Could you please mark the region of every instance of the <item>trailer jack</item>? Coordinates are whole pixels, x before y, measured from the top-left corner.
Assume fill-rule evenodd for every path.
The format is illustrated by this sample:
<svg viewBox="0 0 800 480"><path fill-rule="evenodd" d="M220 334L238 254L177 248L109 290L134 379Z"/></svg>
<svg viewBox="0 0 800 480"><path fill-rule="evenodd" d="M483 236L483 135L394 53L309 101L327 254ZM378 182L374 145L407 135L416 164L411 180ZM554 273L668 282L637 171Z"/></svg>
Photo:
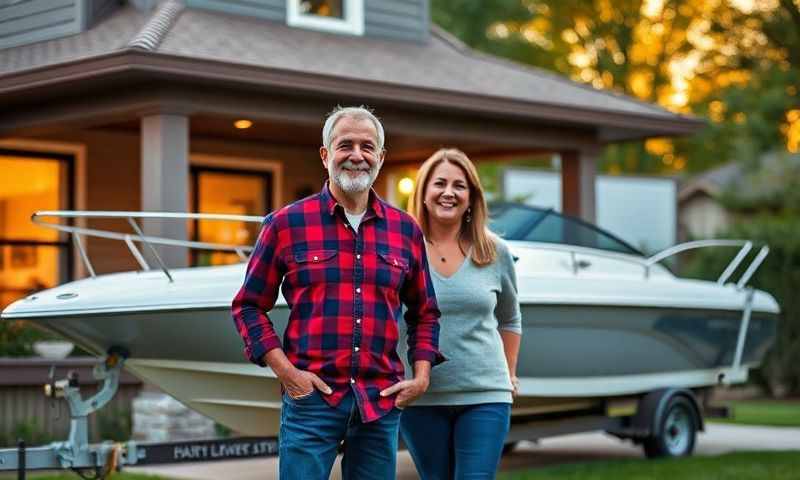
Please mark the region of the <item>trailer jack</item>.
<svg viewBox="0 0 800 480"><path fill-rule="evenodd" d="M135 462L136 454L135 443L120 444L112 442L105 442L94 445L88 443L88 416L101 408L111 400L118 389L120 373L125 359L124 352L112 348L106 358L93 369L93 377L104 382L96 395L84 400L80 394L77 376L70 374L64 379L52 381L44 386L45 394L52 398L64 398L69 406L70 416L70 429L68 439L62 442L54 442L46 446L34 447L27 447L21 441L16 449L0 449L0 471L18 471L23 479L25 470L58 469L71 469L84 478L99 479L104 478L121 464ZM92 472L91 476L87 475L87 471Z"/></svg>
<svg viewBox="0 0 800 480"><path fill-rule="evenodd" d="M207 461L278 456L278 439L274 437L249 437L158 443L142 443L131 441L120 443L108 441L96 444L88 444L88 416L106 405L114 396L118 388L120 374L127 354L124 350L112 348L103 362L97 365L92 373L95 378L104 382L101 388L94 396L84 400L80 394L77 378L73 375L57 381L51 380L45 387L45 394L52 398L64 398L68 403L70 414L70 428L68 440L38 447L28 447L21 440L17 448L0 449L0 471L17 471L19 480L24 480L27 470L71 470L86 480L101 480L124 466Z"/></svg>

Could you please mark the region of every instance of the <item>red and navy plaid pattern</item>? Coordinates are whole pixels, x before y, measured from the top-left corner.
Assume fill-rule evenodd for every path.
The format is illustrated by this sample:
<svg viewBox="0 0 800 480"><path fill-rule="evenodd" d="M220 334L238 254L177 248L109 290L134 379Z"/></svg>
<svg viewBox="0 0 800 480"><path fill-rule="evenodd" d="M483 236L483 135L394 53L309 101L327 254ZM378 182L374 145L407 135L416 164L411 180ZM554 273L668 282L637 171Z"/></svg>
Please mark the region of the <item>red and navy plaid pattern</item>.
<svg viewBox="0 0 800 480"><path fill-rule="evenodd" d="M283 347L288 358L297 368L315 373L332 388L333 394L324 397L331 406L337 405L352 387L363 421L367 422L378 419L394 407L394 397L381 398L379 392L404 378L403 366L396 351L401 304L405 304L410 361L427 360L434 365L444 360L438 350L439 312L429 272L421 230L408 214L385 203L372 190L367 211L356 233L348 223L342 206L337 203L326 185L320 193L286 206L266 218L248 265L244 282L232 305L233 318L245 345L245 354L253 362L264 367L264 355L273 348ZM282 345L266 312L274 306L279 286L291 310Z"/></svg>

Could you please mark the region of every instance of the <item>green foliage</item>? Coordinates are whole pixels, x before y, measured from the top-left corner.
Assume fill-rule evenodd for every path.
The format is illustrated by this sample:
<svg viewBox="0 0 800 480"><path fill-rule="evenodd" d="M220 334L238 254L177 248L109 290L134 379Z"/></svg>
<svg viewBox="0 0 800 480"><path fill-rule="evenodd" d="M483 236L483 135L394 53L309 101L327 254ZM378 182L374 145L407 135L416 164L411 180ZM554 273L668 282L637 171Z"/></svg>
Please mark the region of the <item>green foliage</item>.
<svg viewBox="0 0 800 480"><path fill-rule="evenodd" d="M18 357L31 356L35 355L32 347L34 342L42 340L49 340L57 338L53 335L31 327L23 321L0 321L0 357Z"/></svg>
<svg viewBox="0 0 800 480"><path fill-rule="evenodd" d="M124 472L122 473L114 473L112 477L108 477L114 480L169 480L164 477L161 477L143 474L137 474ZM39 475L32 475L28 477L32 480L76 480L76 475L71 472L70 473ZM1 475L0 478L4 478Z"/></svg>
<svg viewBox="0 0 800 480"><path fill-rule="evenodd" d="M797 451L785 452L741 452L712 457L696 457L662 460L648 460L644 459L618 460L611 462L591 462L542 468L535 470L520 472L506 472L497 477L502 480L616 480L620 479L653 480L698 480L721 479L752 480L788 480L797 478Z"/></svg>
<svg viewBox="0 0 800 480"><path fill-rule="evenodd" d="M39 446L47 444L55 440L51 436L42 429L36 419L31 419L16 423L10 434L0 436L0 447L15 447L19 439L25 440L26 446Z"/></svg>
<svg viewBox="0 0 800 480"><path fill-rule="evenodd" d="M786 112L797 107L800 82L800 4L791 0L781 0L772 7L743 11L731 2L708 2L701 0L647 2L640 0L432 0L432 19L474 49L558 73L578 81L625 93L634 97L709 119L708 128L688 138L669 140L670 152L647 151L641 141L612 145L607 148L599 164L600 171L642 173L695 173L732 160L756 161L762 153L786 146ZM671 103L676 84L670 67L690 57L698 59L690 75L679 81L688 82L686 107Z"/></svg>
<svg viewBox="0 0 800 480"><path fill-rule="evenodd" d="M230 438L233 432L230 428L222 424L215 422L214 426L215 434L217 438Z"/></svg>
<svg viewBox="0 0 800 480"><path fill-rule="evenodd" d="M760 400L756 401L741 401L729 402L733 412L732 418L712 419L708 419L708 421L723 423L728 423L746 425L762 425L786 427L800 427L800 401L787 401Z"/></svg>
<svg viewBox="0 0 800 480"><path fill-rule="evenodd" d="M761 372L766 387L773 391L777 385L787 388L789 393L800 393L800 298L797 294L800 289L800 218L792 214L762 215L739 222L728 232L719 237L753 240L757 246L767 244L771 252L749 283L754 287L768 292L776 298L782 310L778 330L777 343L768 356ZM708 249L698 251L684 269L683 273L690 277L712 280L717 278L731 259L731 252L726 249Z"/></svg>
<svg viewBox="0 0 800 480"><path fill-rule="evenodd" d="M94 441L100 441L111 440L121 442L129 440L132 435L132 417L130 409L110 408L107 407L96 412L97 430L97 437Z"/></svg>
<svg viewBox="0 0 800 480"><path fill-rule="evenodd" d="M42 330L24 321L0 321L0 357L28 357L36 355L32 347L35 342L47 340L65 340L60 336L53 333ZM73 357L92 356L93 354L77 345L76 345L69 356Z"/></svg>
<svg viewBox="0 0 800 480"><path fill-rule="evenodd" d="M709 123L707 128L693 137L676 141L676 153L689 157L688 172L699 172L726 161L735 160L756 168L763 153L774 150L784 150L785 143L781 129L785 121L785 112L797 106L798 100L788 86L800 84L800 69L787 70L777 65L765 65L751 71L752 79L744 85L737 85L719 90L694 106L695 113L702 116L710 116L710 103L721 102L725 109L718 121Z"/></svg>

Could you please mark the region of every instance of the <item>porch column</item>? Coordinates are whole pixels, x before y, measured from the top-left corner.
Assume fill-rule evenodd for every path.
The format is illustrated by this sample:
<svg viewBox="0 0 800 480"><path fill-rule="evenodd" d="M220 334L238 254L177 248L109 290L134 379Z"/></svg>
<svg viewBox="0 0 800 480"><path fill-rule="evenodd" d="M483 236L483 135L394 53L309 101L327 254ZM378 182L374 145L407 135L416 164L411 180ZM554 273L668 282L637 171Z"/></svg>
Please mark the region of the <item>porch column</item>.
<svg viewBox="0 0 800 480"><path fill-rule="evenodd" d="M187 115L167 114L156 114L141 117L141 207L143 211L186 212L188 208L189 166L189 124ZM169 221L156 220L143 222L145 234L186 240L188 236L186 221ZM168 267L183 267L188 265L188 249L179 247L164 246L156 249ZM151 268L157 268L157 264L151 262Z"/></svg>
<svg viewBox="0 0 800 480"><path fill-rule="evenodd" d="M600 149L577 151L573 150L560 152L561 161L562 189L562 212L568 215L575 216L592 223L596 222L595 196L596 163L600 155Z"/></svg>

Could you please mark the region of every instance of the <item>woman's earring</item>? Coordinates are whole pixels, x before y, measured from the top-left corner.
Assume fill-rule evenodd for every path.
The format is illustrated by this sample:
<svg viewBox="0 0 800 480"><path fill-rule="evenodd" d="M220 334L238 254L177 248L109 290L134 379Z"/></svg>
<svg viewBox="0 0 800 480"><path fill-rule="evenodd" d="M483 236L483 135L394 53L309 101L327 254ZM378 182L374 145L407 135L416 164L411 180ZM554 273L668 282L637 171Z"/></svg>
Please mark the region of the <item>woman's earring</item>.
<svg viewBox="0 0 800 480"><path fill-rule="evenodd" d="M466 214L465 221L468 223L472 222L471 221L471 207L468 207Z"/></svg>

